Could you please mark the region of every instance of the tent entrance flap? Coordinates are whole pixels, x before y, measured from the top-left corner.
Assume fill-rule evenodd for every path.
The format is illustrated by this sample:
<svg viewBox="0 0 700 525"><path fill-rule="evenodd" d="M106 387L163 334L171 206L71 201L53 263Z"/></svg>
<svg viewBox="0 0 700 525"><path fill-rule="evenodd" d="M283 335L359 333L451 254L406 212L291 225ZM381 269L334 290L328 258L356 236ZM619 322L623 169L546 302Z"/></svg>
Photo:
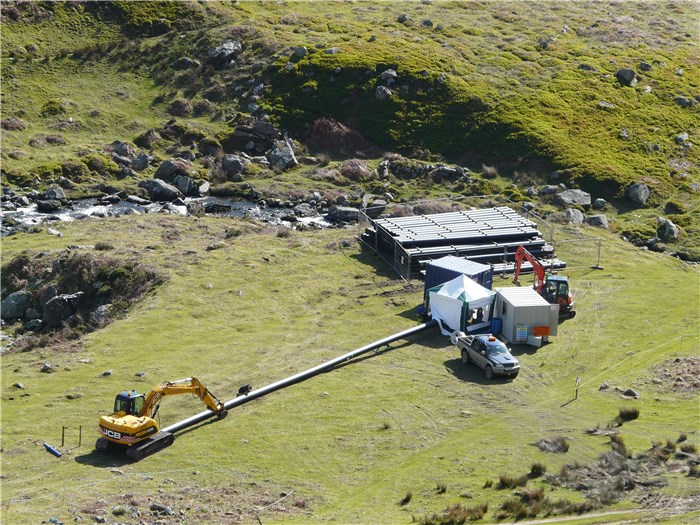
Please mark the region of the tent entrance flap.
<svg viewBox="0 0 700 525"><path fill-rule="evenodd" d="M430 289L427 294L432 318L439 321L444 335L449 335L453 331L457 330L466 332L470 329L488 327L492 314L492 306L496 293L479 285L464 275L460 275L451 281Z"/></svg>

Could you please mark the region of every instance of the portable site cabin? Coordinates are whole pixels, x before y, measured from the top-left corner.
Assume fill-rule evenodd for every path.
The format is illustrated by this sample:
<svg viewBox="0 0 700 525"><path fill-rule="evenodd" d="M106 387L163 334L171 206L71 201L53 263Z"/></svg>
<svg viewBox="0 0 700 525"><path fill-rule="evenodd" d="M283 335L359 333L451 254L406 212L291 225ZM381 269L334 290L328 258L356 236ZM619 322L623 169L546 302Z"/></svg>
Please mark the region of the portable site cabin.
<svg viewBox="0 0 700 525"><path fill-rule="evenodd" d="M449 255L444 257L430 261L426 264L425 271L424 298L427 300L428 290L451 280L460 275L465 275L488 290L492 289L493 271L491 266L479 263L462 258Z"/></svg>
<svg viewBox="0 0 700 525"><path fill-rule="evenodd" d="M505 339L511 343L526 344L534 346L541 346L543 339L557 334L559 305L549 303L531 287L495 288L496 294L493 317L501 320L501 333Z"/></svg>
<svg viewBox="0 0 700 525"><path fill-rule="evenodd" d="M428 305L432 318L440 322L441 330L444 335L449 335L455 331L461 331L466 333L483 331L490 327L495 296L495 292L485 288L464 275L460 275L455 278L428 290Z"/></svg>

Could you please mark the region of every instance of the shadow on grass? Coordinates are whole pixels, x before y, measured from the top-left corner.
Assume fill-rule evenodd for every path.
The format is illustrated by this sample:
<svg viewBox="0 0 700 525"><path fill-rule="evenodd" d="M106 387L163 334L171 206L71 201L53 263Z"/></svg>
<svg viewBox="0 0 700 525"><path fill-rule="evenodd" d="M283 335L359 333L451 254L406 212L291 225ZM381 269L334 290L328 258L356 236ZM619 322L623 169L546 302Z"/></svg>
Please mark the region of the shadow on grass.
<svg viewBox="0 0 700 525"><path fill-rule="evenodd" d="M396 270L382 258L365 245L361 244L362 248L361 252L349 256L349 258L355 261L356 263L374 268L376 276L383 277L390 279L399 279L401 278Z"/></svg>
<svg viewBox="0 0 700 525"><path fill-rule="evenodd" d="M529 345L519 345L511 344L511 354L514 356L528 355L532 355L536 354L541 347L537 347Z"/></svg>
<svg viewBox="0 0 700 525"><path fill-rule="evenodd" d="M115 446L106 451L101 451L93 450L86 454L80 455L75 457L75 461L81 464L88 465L100 468L113 468L132 463L133 462L126 457L126 447Z"/></svg>
<svg viewBox="0 0 700 525"><path fill-rule="evenodd" d="M418 322L423 322L419 318L418 314L418 310L419 304L417 304L413 307L409 308L398 314L398 317L400 317Z"/></svg>
<svg viewBox="0 0 700 525"><path fill-rule="evenodd" d="M419 342L424 346L433 349L442 349L448 346L445 338L439 335L436 327L413 337L409 340L397 341L382 346L375 350L362 355L350 360L337 365L328 371L341 369L346 366L364 361L391 351L404 348L409 347Z"/></svg>
<svg viewBox="0 0 700 525"><path fill-rule="evenodd" d="M473 364L467 365L463 364L459 358L444 361L445 368L455 377L462 381L484 385L494 385L510 382L512 379L505 377L496 376L490 380L485 378L483 370Z"/></svg>

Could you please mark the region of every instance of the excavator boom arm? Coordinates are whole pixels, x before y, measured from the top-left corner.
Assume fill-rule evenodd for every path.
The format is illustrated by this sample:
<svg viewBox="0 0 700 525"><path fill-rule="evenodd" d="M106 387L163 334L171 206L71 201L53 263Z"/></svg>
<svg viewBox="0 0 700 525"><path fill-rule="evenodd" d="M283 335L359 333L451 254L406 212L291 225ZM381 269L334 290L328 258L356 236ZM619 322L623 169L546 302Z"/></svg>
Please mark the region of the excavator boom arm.
<svg viewBox="0 0 700 525"><path fill-rule="evenodd" d="M515 256L515 272L513 282L517 284L523 260L524 258L531 264L536 275L535 283L536 291L541 294L545 278L545 269L533 255L526 249L522 246L519 246L516 251Z"/></svg>
<svg viewBox="0 0 700 525"><path fill-rule="evenodd" d="M165 396L185 394L192 394L196 396L207 405L207 407L217 414L221 414L225 409L223 404L205 387L201 383L197 378L192 377L176 381L166 381L153 389L146 397L140 416L154 417L162 398Z"/></svg>

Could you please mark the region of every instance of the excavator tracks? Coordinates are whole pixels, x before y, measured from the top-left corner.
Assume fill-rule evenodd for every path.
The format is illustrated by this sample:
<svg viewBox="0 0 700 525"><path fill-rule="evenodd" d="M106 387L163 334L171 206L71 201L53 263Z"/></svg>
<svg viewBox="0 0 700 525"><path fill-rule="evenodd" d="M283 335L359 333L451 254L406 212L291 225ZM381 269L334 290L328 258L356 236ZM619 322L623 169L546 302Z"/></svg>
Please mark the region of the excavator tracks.
<svg viewBox="0 0 700 525"><path fill-rule="evenodd" d="M171 445L174 441L174 435L171 433L161 431L155 435L129 447L126 453L127 458L132 461L137 462L150 455Z"/></svg>

